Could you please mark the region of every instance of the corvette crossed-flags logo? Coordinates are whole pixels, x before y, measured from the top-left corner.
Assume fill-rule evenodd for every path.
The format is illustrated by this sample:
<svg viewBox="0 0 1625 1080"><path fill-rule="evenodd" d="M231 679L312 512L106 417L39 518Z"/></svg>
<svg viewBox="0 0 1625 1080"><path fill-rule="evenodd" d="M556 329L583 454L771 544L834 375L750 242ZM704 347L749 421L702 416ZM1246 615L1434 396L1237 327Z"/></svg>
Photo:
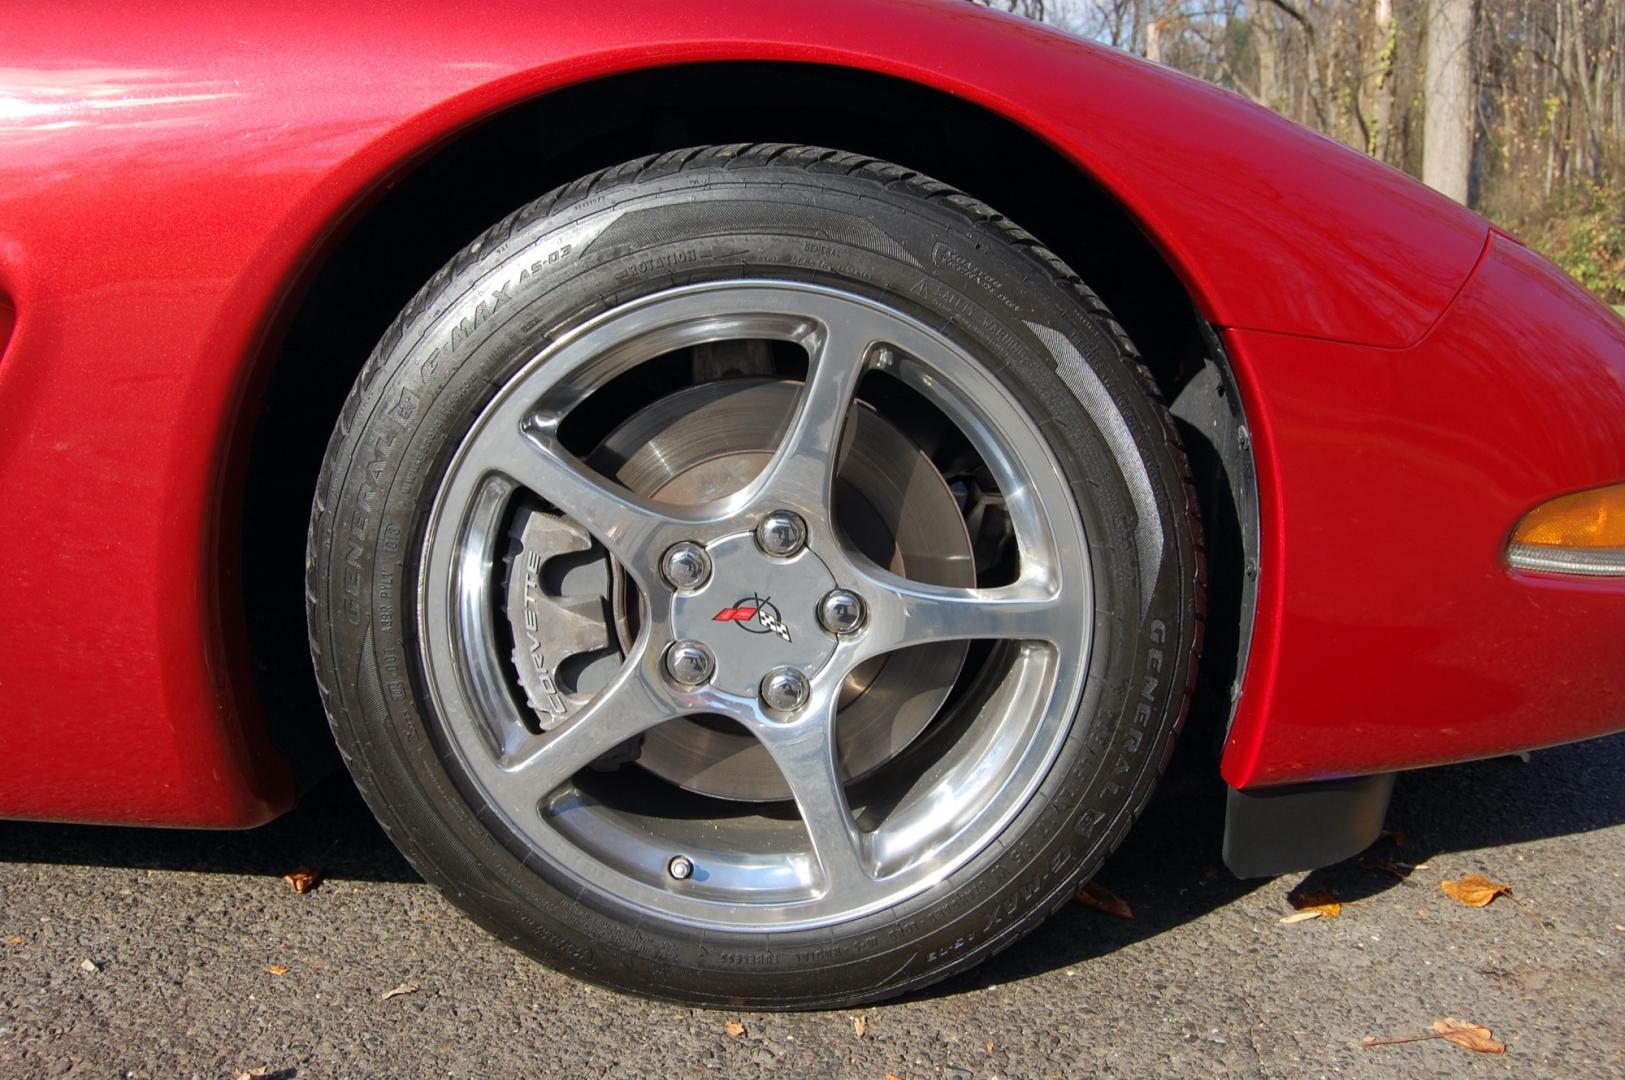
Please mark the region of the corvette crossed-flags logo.
<svg viewBox="0 0 1625 1080"><path fill-rule="evenodd" d="M768 600L754 595L747 600L741 600L734 606L722 609L713 617L713 621L732 622L748 632L755 633L772 632L787 643L792 642L791 634L781 619L777 610ZM748 625L753 621L758 622L765 629L757 630Z"/></svg>

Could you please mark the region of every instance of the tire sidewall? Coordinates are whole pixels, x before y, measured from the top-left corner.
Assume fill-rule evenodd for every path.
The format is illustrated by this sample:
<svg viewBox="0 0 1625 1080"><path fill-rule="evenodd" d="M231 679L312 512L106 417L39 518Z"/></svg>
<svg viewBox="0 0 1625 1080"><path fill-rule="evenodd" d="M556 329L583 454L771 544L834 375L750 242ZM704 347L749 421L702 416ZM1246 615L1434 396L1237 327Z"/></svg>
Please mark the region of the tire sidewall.
<svg viewBox="0 0 1625 1080"><path fill-rule="evenodd" d="M1000 236L995 222L865 177L719 168L605 184L572 200L545 199L478 241L424 289L371 358L331 445L312 533L313 581L324 602L311 630L338 740L367 800L418 869L488 929L550 963L612 987L699 1002L803 1007L881 998L940 978L1000 948L1065 900L1120 840L1164 763L1192 675L1195 569L1183 481L1166 426L1120 341L1040 255ZM696 930L586 889L535 853L481 800L451 751L424 687L415 623L419 557L436 488L464 435L498 388L548 344L605 310L670 287L738 277L811 281L879 299L939 329L979 357L1034 418L1073 489L1090 550L1095 608L1087 681L1075 722L1039 789L994 843L937 885L893 908L831 928L767 935ZM1136 509L1123 461L1138 461L1149 477L1164 527L1154 591L1142 595ZM1121 424L1091 415L1056 367L1080 357L1107 392ZM1077 352L1059 357L1034 326L1052 329Z"/></svg>

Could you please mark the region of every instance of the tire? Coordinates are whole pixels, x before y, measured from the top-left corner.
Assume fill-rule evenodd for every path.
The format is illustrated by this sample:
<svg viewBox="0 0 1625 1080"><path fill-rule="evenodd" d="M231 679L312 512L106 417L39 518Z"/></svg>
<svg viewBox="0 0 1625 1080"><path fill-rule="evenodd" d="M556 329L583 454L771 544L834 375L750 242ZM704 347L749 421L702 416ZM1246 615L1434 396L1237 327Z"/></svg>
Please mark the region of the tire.
<svg viewBox="0 0 1625 1080"><path fill-rule="evenodd" d="M702 1005L817 1009L880 1000L936 982L1007 947L1068 901L1122 839L1168 760L1193 687L1204 599L1196 505L1175 430L1132 346L1096 296L1034 238L977 201L899 166L828 150L779 144L697 148L633 161L557 189L492 227L436 274L400 314L361 371L329 443L312 514L307 553L309 640L332 730L359 789L395 843L424 877L487 930L547 964L609 988ZM615 388L585 399L583 415L665 392L611 373L611 361L670 308L671 341L715 340L706 303L770 324L765 337L806 332L806 355L771 342L740 354L749 379L723 380L692 351L634 372L680 371L696 385L661 415L669 433L708 408L754 430L746 409L706 403L711 381L751 402L798 401L775 429L808 452L770 450L753 483L803 512L809 547L777 562L720 523L722 501L694 513L713 594L735 573L769 573L777 598L856 580L868 606L862 628L845 636L819 628L785 599L787 631L774 639L766 589L697 623L649 562L676 533L634 498L624 539L595 476L575 512L575 487L503 480L509 407L550 416L526 379ZM902 405L838 406L836 435L859 443L870 412L886 421L875 447L908 437L926 461L961 461L997 498L937 465L930 512L957 507L970 522L949 544L987 600L972 610L962 592L915 593L854 555L847 511L794 500L831 487L814 424L814 374L836 376L846 312L871 332L862 361L897 378L861 376ZM815 713L846 740L843 664L903 665L882 647L894 640L944 662L952 683L920 734L865 773L841 757L835 801L793 762L815 762ZM509 536L514 504L534 496L548 528L566 528L605 594L567 602L604 613L608 682L585 692L545 659L556 614L534 617L517 565L551 566ZM656 737L635 716L703 701L767 748L764 792L654 777ZM778 884L736 873L728 849L689 861L676 841L663 878L626 851L634 820L660 836L693 837L696 818L737 846L770 849ZM741 689L757 653L782 643L812 675L808 704L776 712ZM708 685L675 684L660 633L692 627L712 665ZM935 824L918 801L939 776L971 824ZM962 756L996 749L1009 773L974 788ZM888 812L929 828L930 859L893 837ZM533 760L568 772L568 782L541 791L522 779ZM757 312L804 305L815 314L793 331ZM545 688L517 685L530 632ZM936 643L912 638L915 615L948 627ZM580 458L641 430L633 418ZM567 603L528 577L537 605ZM597 744L625 726L634 733L611 753ZM569 420L534 437L563 447ZM488 551L486 571L447 554ZM843 448L837 492L857 450ZM1050 561L1028 576L1029 549ZM877 470L899 455L873 450Z"/></svg>

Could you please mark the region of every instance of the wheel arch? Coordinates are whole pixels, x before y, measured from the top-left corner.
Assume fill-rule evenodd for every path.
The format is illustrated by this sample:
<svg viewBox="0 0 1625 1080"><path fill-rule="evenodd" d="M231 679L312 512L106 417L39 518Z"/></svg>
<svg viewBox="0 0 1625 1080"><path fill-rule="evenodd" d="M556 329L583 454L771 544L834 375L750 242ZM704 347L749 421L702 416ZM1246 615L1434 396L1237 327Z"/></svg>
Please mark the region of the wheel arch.
<svg viewBox="0 0 1625 1080"><path fill-rule="evenodd" d="M1061 151L993 109L917 82L853 68L808 63L727 61L652 68L581 82L515 102L468 127L411 152L355 200L302 267L251 368L236 430L253 433L239 446L227 480L218 564L223 567L225 626L254 685L243 687L245 700L259 702L271 740L306 776L317 773L331 753L305 646L302 573L305 526L323 449L349 387L379 337L424 281L475 234L525 201L588 172L647 154L694 145L770 140L825 145L896 162L958 187L1017 221L1069 263L1105 300L1134 340L1170 402L1212 383L1203 370L1221 369L1217 385L1234 387L1227 361L1177 270L1118 198ZM1243 545L1256 542L1226 472L1236 454L1208 446L1208 426L1175 409L1196 465L1210 557L1208 631L1201 692L1192 709L1197 728L1222 727L1247 636Z"/></svg>

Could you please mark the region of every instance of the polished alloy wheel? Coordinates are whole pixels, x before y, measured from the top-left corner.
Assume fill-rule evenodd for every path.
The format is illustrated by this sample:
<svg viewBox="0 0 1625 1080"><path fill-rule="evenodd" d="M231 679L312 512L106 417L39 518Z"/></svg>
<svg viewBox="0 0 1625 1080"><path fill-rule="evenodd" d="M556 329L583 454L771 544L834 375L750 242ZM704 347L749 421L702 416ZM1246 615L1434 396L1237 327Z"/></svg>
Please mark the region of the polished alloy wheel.
<svg viewBox="0 0 1625 1080"><path fill-rule="evenodd" d="M1185 458L1157 388L1105 307L1052 253L985 205L899 166L812 147L765 144L674 151L607 169L553 191L478 236L416 294L361 371L332 435L312 513L307 576L312 656L338 744L362 794L412 864L476 921L543 961L610 987L693 1003L805 1009L879 1000L935 982L1008 946L1069 901L1125 834L1167 759L1191 689L1201 618L1202 565Z"/></svg>
<svg viewBox="0 0 1625 1080"><path fill-rule="evenodd" d="M615 895L697 925L810 927L850 919L909 898L978 853L1029 797L1052 760L1082 688L1091 638L1089 555L1074 503L1030 417L963 350L903 313L840 290L793 282L729 281L656 293L587 325L516 373L478 418L446 475L434 508L421 573L422 654L439 716L464 768L538 856ZM592 538L626 588L603 599L604 643L616 639L616 622L636 624L635 636L615 642L620 665L558 720L512 692L515 649L499 634L507 609L499 575L515 507L529 499ZM679 429L660 486L622 484L566 450L559 434L573 408L634 367L683 348L740 340L787 342L806 351L804 384L739 379L703 396L680 390L667 429L693 417L725 453L685 446ZM941 411L970 441L1000 490L1020 555L1019 574L1008 584L978 589L964 524L944 478L877 413L858 402L857 389L868 371L885 371ZM899 520L911 498L948 520L947 546L890 534L880 546L900 567L871 559L843 528L837 497L845 473L886 472L865 485L899 504L873 508L882 519ZM969 641L1001 644L981 660L1001 665L998 684L978 697L926 774L880 775L946 711ZM576 782L597 760L646 754L653 771L678 787L740 802L697 821L682 791L670 792L670 813L644 792L633 810ZM554 685L571 646L543 588L531 615L537 654ZM823 615L833 595L862 610L861 627L831 632ZM694 568L672 583L672 552L691 555ZM668 871L679 856L692 872ZM762 442L763 418L777 439ZM773 805L788 796L793 815Z"/></svg>

